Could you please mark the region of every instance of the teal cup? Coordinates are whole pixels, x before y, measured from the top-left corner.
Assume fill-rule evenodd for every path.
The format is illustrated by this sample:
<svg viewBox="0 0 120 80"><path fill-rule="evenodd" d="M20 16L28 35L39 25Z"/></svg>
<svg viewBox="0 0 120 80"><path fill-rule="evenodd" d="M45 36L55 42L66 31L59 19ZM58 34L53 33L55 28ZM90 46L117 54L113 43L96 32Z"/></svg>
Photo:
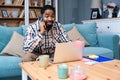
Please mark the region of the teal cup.
<svg viewBox="0 0 120 80"><path fill-rule="evenodd" d="M63 79L64 79L68 78L68 65L66 64L60 64L62 65L58 65L58 78Z"/></svg>

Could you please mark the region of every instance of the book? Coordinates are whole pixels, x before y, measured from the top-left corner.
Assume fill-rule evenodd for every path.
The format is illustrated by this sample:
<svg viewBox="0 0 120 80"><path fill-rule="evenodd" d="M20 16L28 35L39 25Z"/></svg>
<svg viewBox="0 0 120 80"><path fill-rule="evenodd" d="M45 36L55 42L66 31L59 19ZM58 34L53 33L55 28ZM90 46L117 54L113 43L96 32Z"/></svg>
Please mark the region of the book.
<svg viewBox="0 0 120 80"><path fill-rule="evenodd" d="M36 15L34 10L30 10L31 14L32 14L32 18L36 18Z"/></svg>
<svg viewBox="0 0 120 80"><path fill-rule="evenodd" d="M16 5L22 5L23 4L23 0L15 0L13 4Z"/></svg>
<svg viewBox="0 0 120 80"><path fill-rule="evenodd" d="M0 10L0 18L2 18L2 14Z"/></svg>
<svg viewBox="0 0 120 80"><path fill-rule="evenodd" d="M33 10L35 11L36 17L42 16L41 15L40 10L38 9Z"/></svg>
<svg viewBox="0 0 120 80"><path fill-rule="evenodd" d="M18 0L14 0L13 5L16 5L18 2Z"/></svg>
<svg viewBox="0 0 120 80"><path fill-rule="evenodd" d="M29 2L29 6L33 5L32 4L31 0Z"/></svg>
<svg viewBox="0 0 120 80"><path fill-rule="evenodd" d="M45 1L41 0L40 1L38 5L41 7L43 7L44 6L44 2Z"/></svg>
<svg viewBox="0 0 120 80"><path fill-rule="evenodd" d="M22 10L20 16L19 14L19 18L23 18L24 16L24 10Z"/></svg>
<svg viewBox="0 0 120 80"><path fill-rule="evenodd" d="M23 4L23 0L19 0L19 1L18 5L22 5Z"/></svg>
<svg viewBox="0 0 120 80"><path fill-rule="evenodd" d="M114 60L114 59L102 56L97 56L99 57L95 59L91 58L87 57L89 56L82 56L85 58L95 61L100 62L104 62Z"/></svg>

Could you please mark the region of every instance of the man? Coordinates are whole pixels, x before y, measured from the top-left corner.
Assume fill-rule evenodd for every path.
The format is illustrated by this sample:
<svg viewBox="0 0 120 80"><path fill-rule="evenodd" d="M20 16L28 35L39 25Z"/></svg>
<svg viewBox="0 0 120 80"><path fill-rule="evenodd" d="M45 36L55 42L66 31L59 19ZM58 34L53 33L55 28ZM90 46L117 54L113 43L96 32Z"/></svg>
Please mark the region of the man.
<svg viewBox="0 0 120 80"><path fill-rule="evenodd" d="M32 61L34 60L40 55L46 54L50 56L51 57L55 56L54 55L55 45L57 43L61 43L70 41L70 40L66 34L66 33L60 23L56 22L55 21L55 8L49 5L45 5L41 10L41 12L42 16L34 23L30 25L29 26L27 29L26 35L24 41L24 46L23 48L25 51L26 52L24 56L22 57L23 61Z"/></svg>

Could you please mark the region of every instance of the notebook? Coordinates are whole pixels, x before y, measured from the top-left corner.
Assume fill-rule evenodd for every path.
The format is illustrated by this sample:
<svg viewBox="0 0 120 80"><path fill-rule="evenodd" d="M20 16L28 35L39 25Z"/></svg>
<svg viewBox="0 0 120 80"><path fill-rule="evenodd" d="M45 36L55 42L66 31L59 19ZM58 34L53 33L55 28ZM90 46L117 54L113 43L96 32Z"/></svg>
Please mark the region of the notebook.
<svg viewBox="0 0 120 80"><path fill-rule="evenodd" d="M99 62L104 62L114 60L114 59L102 56L100 56L96 59L89 58L88 56L82 56L85 58Z"/></svg>
<svg viewBox="0 0 120 80"><path fill-rule="evenodd" d="M53 63L60 63L73 61L80 60L82 59L82 55L84 47L84 42L82 41L75 41L77 42L73 42L61 43L56 43L55 53L54 54L54 59L53 57L50 61Z"/></svg>

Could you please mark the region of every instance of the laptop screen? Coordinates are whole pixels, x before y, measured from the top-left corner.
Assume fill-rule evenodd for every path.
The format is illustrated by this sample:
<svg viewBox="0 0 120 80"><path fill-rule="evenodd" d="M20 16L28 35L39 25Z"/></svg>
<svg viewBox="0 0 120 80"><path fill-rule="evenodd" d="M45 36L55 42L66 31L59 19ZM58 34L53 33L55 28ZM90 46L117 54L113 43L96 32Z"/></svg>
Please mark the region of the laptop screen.
<svg viewBox="0 0 120 80"><path fill-rule="evenodd" d="M82 55L84 48L85 43L82 41L77 41L73 42L61 43L56 43L55 53L54 54L54 58L50 60L52 61L53 59L53 63L59 63L73 61L77 60L81 60L82 59Z"/></svg>

